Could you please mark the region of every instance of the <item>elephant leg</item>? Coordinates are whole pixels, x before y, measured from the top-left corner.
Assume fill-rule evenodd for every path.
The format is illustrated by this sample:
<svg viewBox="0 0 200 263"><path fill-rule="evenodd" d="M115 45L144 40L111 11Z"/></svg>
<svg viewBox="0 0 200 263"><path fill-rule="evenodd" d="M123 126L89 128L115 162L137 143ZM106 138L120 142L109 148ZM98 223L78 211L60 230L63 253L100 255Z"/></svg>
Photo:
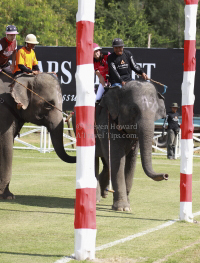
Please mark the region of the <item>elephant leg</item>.
<svg viewBox="0 0 200 263"><path fill-rule="evenodd" d="M12 132L8 132L1 136L0 137L0 199L15 199L15 197L9 190L9 184L11 179L12 173L12 166L13 146L13 134Z"/></svg>
<svg viewBox="0 0 200 263"><path fill-rule="evenodd" d="M8 184L5 189L3 193L4 194L0 194L0 199L15 199L15 196L10 192L9 188L9 184Z"/></svg>
<svg viewBox="0 0 200 263"><path fill-rule="evenodd" d="M100 202L100 191L99 176L99 157L95 157L95 174L97 181L96 196L96 202Z"/></svg>
<svg viewBox="0 0 200 263"><path fill-rule="evenodd" d="M126 157L125 171L125 175L126 189L128 201L130 204L129 198L129 194L131 190L133 182L135 168L136 166L137 156L139 145L138 141L135 146L133 148L128 154Z"/></svg>
<svg viewBox="0 0 200 263"><path fill-rule="evenodd" d="M122 211L130 211L130 205L127 198L126 188L125 177L125 155L118 160L118 163L113 157L111 164L111 175L113 190L114 190L113 197L113 204L112 208L113 210Z"/></svg>
<svg viewBox="0 0 200 263"><path fill-rule="evenodd" d="M106 198L108 194L107 189L106 191L109 181L109 175L108 166L104 158L103 157L101 158L103 165L103 169L99 176L99 180L100 186L101 196L104 198Z"/></svg>

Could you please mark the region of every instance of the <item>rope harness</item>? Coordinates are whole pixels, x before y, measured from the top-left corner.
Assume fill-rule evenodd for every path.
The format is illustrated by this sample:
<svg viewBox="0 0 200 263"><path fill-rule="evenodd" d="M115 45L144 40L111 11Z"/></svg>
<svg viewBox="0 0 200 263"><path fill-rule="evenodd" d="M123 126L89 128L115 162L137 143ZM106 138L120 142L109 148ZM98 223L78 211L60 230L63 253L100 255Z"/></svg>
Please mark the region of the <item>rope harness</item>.
<svg viewBox="0 0 200 263"><path fill-rule="evenodd" d="M109 180L109 185L107 189L105 190L112 193L113 193L116 191L112 190L111 175L111 161L110 146L110 115L108 110L108 164Z"/></svg>
<svg viewBox="0 0 200 263"><path fill-rule="evenodd" d="M61 112L61 113L67 117L68 117L68 115L54 105L49 102L42 97L38 94L33 91L21 83L17 81L17 80L10 76L6 73L3 71L1 71L2 73L8 77L22 86L28 90L32 93L37 96L41 99L47 103L52 107L56 109Z"/></svg>

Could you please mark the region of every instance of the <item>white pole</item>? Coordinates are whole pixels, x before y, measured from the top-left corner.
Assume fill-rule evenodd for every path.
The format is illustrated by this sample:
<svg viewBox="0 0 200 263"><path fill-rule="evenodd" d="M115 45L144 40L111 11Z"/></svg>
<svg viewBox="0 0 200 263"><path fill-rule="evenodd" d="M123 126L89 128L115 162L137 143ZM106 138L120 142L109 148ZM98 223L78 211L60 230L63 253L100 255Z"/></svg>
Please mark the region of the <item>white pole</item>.
<svg viewBox="0 0 200 263"><path fill-rule="evenodd" d="M43 152L46 153L46 148L47 134L47 129L48 128L44 127L44 147Z"/></svg>
<svg viewBox="0 0 200 263"><path fill-rule="evenodd" d="M75 217L74 228L75 226L75 258L78 260L95 259L96 227L96 188L97 182L96 182L94 165L95 155L94 121L95 107L94 78L93 53L93 38L94 22L95 0L78 0L78 11L76 19L77 33L76 60L77 60L76 81L76 91L77 97L75 111L76 109L76 133L77 147L76 190Z"/></svg>
<svg viewBox="0 0 200 263"><path fill-rule="evenodd" d="M184 220L189 222L193 222L192 205L192 180L193 158L193 118L194 96L194 85L196 66L196 21L198 4L198 0L185 0L185 30L184 53L184 70L182 88L182 114L181 137L181 157L180 180L180 220Z"/></svg>
<svg viewBox="0 0 200 263"><path fill-rule="evenodd" d="M50 152L51 142L50 132L48 132L48 152Z"/></svg>
<svg viewBox="0 0 200 263"><path fill-rule="evenodd" d="M40 153L44 152L43 151L43 137L44 133L43 135L44 126L42 126L41 129L40 142Z"/></svg>

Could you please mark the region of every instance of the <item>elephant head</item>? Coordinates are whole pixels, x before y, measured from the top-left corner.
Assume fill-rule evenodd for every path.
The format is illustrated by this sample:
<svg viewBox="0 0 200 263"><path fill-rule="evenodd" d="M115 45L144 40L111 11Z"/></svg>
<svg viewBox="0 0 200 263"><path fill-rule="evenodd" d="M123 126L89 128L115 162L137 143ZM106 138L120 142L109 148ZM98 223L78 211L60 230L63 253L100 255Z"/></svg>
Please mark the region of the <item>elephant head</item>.
<svg viewBox="0 0 200 263"><path fill-rule="evenodd" d="M152 165L152 143L154 131L154 121L158 119L166 117L166 111L164 101L164 97L156 91L154 85L148 82L131 81L122 88L117 87L109 90L105 95L100 106L107 107L113 120L117 120L118 126L123 128L127 133L132 134L136 134L139 140L142 165L146 175L154 180L159 181L164 179L168 179L168 175L154 172Z"/></svg>
<svg viewBox="0 0 200 263"><path fill-rule="evenodd" d="M63 128L62 105L62 97L60 85L57 79L54 75L46 73L42 73L35 76L25 75L19 76L11 85L11 95L14 99L16 103L22 103L22 108L20 111L20 117L26 122L30 122L38 125L47 127L48 131L50 132L52 143L57 154L63 161L70 163L75 163L77 158L67 155L64 149L63 140Z"/></svg>

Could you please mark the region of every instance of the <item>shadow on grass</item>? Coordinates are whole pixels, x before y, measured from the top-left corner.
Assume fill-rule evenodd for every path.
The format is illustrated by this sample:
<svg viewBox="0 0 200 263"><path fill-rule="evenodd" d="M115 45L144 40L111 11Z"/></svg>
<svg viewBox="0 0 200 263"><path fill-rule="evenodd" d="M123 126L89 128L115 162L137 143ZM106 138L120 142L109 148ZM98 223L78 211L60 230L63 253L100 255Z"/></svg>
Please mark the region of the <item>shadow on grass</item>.
<svg viewBox="0 0 200 263"><path fill-rule="evenodd" d="M19 195L18 197L17 195L15 200L1 200L1 202L17 203L18 204L26 206L40 207L53 208L73 209L73 211L70 215L74 213L74 204L75 200L72 198L65 198L46 196L35 196L23 195ZM97 217L123 218L125 219L126 218L135 220L160 221L168 221L173 219L168 219L146 218L139 218L135 217L133 213L117 211L112 210L111 207L109 210L108 206L112 207L111 206L106 204L98 204L100 203L96 204L96 210L100 212L104 212L104 214L102 215L97 215ZM69 214L69 213L55 211L24 211L20 209L19 210L11 209L0 209L1 210L17 211L26 212L48 213L65 214ZM106 213L111 213L114 215L108 214L106 215Z"/></svg>
<svg viewBox="0 0 200 263"><path fill-rule="evenodd" d="M97 204L96 206L96 210L100 212L107 212L117 214L115 215L108 215L108 216L104 214L105 215L97 215L97 217L109 217L129 219L137 220L154 221L166 222L174 219L165 219L149 218L139 218L135 217L133 213L122 211L118 211L112 210L110 207L110 209L102 207L99 206L107 206L109 205L105 205ZM111 207L110 204L109 206Z"/></svg>
<svg viewBox="0 0 200 263"><path fill-rule="evenodd" d="M74 201L76 201L72 198L64 198L48 196L41 196L23 195L18 195L15 200L1 200L1 202L17 203L18 204L29 206L39 207L56 208L67 208L74 209Z"/></svg>
<svg viewBox="0 0 200 263"><path fill-rule="evenodd" d="M36 254L25 253L11 252L4 252L0 251L0 254L16 255L28 256L43 257L59 257L59 258L64 256L62 255L50 255Z"/></svg>

